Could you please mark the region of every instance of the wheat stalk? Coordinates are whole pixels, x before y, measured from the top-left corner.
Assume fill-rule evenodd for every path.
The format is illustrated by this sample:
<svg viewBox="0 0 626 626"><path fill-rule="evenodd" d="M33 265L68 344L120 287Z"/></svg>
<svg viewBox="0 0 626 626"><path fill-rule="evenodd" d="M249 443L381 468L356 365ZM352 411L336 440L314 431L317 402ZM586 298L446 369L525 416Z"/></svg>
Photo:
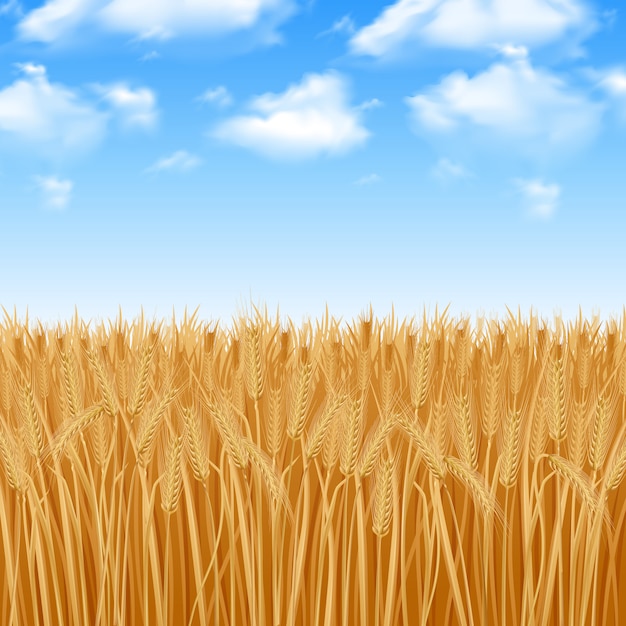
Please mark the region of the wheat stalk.
<svg viewBox="0 0 626 626"><path fill-rule="evenodd" d="M119 409L118 408L117 401L110 382L100 358L97 355L95 351L87 351L86 355L95 372L103 399L103 405L107 413L111 418L115 418Z"/></svg>
<svg viewBox="0 0 626 626"><path fill-rule="evenodd" d="M382 537L388 533L392 517L393 499L395 476L395 464L393 460L388 458L383 458L377 465L375 473L375 494L372 512L373 531L377 536Z"/></svg>
<svg viewBox="0 0 626 626"><path fill-rule="evenodd" d="M358 449L360 444L362 427L362 399L360 396L350 402L350 409L346 421L346 425L344 431L343 444L341 449L340 470L345 476L351 475L355 471L358 457Z"/></svg>
<svg viewBox="0 0 626 626"><path fill-rule="evenodd" d="M423 406L426 400L428 392L430 373L430 357L431 347L430 342L424 340L416 344L414 352L411 383L410 389L411 393L411 399L416 408Z"/></svg>
<svg viewBox="0 0 626 626"><path fill-rule="evenodd" d="M591 483L590 479L583 471L568 460L555 454L552 454L547 457L551 467L567 480L574 486L576 492L587 507L593 513L597 512L600 506L600 500Z"/></svg>
<svg viewBox="0 0 626 626"><path fill-rule="evenodd" d="M24 494L28 486L28 474L24 458L18 443L12 435L5 429L4 425L0 421L0 454L9 486L20 494Z"/></svg>
<svg viewBox="0 0 626 626"><path fill-rule="evenodd" d="M599 471L603 465L607 455L609 448L610 441L609 437L614 421L614 416L613 403L603 394L599 395L596 405L595 418L592 425L589 442L588 456L590 465L595 472Z"/></svg>
<svg viewBox="0 0 626 626"><path fill-rule="evenodd" d="M185 449L195 478L200 482L205 482L209 475L210 471L209 460L201 422L197 412L188 407L184 407L183 412L185 427Z"/></svg>
<svg viewBox="0 0 626 626"><path fill-rule="evenodd" d="M607 492L617 488L621 482L626 472L626 439L623 440L614 458L606 475L606 479L605 488Z"/></svg>
<svg viewBox="0 0 626 626"><path fill-rule="evenodd" d="M217 427L220 437L226 448L227 453L237 467L243 470L247 469L249 461L248 452L242 441L243 437L231 414L230 409L221 403L211 400L208 404L209 409Z"/></svg>
<svg viewBox="0 0 626 626"><path fill-rule="evenodd" d="M282 408L283 394L283 387L281 385L277 387L270 387L269 394L269 419L267 420L266 437L267 448L270 454L273 458L277 456L282 446L284 435L284 421Z"/></svg>
<svg viewBox="0 0 626 626"><path fill-rule="evenodd" d="M145 468L152 457L153 444L163 417L167 409L179 391L169 386L157 405L152 412L147 414L143 419L139 427L136 441L137 455L137 462Z"/></svg>
<svg viewBox="0 0 626 626"><path fill-rule="evenodd" d="M133 419L140 415L145 405L148 389L148 378L151 364L155 349L155 343L148 343L144 348L139 365L132 395L129 406L129 412Z"/></svg>
<svg viewBox="0 0 626 626"><path fill-rule="evenodd" d="M384 421L380 419L376 427L371 431L366 441L359 463L359 473L361 477L365 477L373 471L383 446L387 438L396 426L396 422L395 417Z"/></svg>
<svg viewBox="0 0 626 626"><path fill-rule="evenodd" d="M291 410L289 414L287 433L290 438L294 440L298 439L301 435L304 429L308 407L308 397L312 373L312 363L309 360L301 365L299 369L295 391L295 399Z"/></svg>
<svg viewBox="0 0 626 626"><path fill-rule="evenodd" d="M468 393L454 397L456 409L454 413L454 418L455 428L454 432L456 445L462 459L465 462L474 469L477 469L477 451L471 413L470 400Z"/></svg>
<svg viewBox="0 0 626 626"><path fill-rule="evenodd" d="M55 437L50 451L55 460L59 459L63 453L66 447L77 434L85 430L104 412L104 408L100 405L95 405L86 410L81 414L79 414L73 418L66 421L61 427Z"/></svg>
<svg viewBox="0 0 626 626"><path fill-rule="evenodd" d="M183 443L183 435L170 438L165 459L165 466L162 478L161 487L161 505L164 511L169 514L174 513L177 509L182 489L182 473L181 454Z"/></svg>
<svg viewBox="0 0 626 626"><path fill-rule="evenodd" d="M247 338L245 356L246 382L249 395L257 403L263 392L264 384L264 376L261 352L260 327L256 325L247 330Z"/></svg>
<svg viewBox="0 0 626 626"><path fill-rule="evenodd" d="M446 467L443 456L439 453L437 447L429 436L424 432L419 424L415 422L405 413L401 413L398 418L399 424L417 447L421 454L428 469L434 477L439 480L443 480L446 474Z"/></svg>
<svg viewBox="0 0 626 626"><path fill-rule="evenodd" d="M503 435L503 444L499 480L502 485L507 488L513 486L516 480L519 469L521 448L520 443L521 417L521 410L509 411L504 422Z"/></svg>
<svg viewBox="0 0 626 626"><path fill-rule="evenodd" d="M342 406L346 399L346 394L337 394L327 403L319 418L314 423L309 437L307 441L305 452L305 456L309 461L315 457L321 450L326 436L337 413Z"/></svg>
<svg viewBox="0 0 626 626"><path fill-rule="evenodd" d="M44 451L44 444L41 425L41 421L36 407L33 392L29 381L25 381L22 390L23 407L22 418L24 437L25 442L30 453L38 462L41 458Z"/></svg>
<svg viewBox="0 0 626 626"><path fill-rule="evenodd" d="M61 357L63 368L63 379L69 411L70 418L74 418L78 413L80 409L80 395L79 380L74 361L72 357L71 353L61 350Z"/></svg>
<svg viewBox="0 0 626 626"><path fill-rule="evenodd" d="M502 515L500 511L495 497L489 489L483 477L467 463L457 458L446 456L444 459L446 467L452 474L462 481L471 493L483 516L495 515L502 520Z"/></svg>

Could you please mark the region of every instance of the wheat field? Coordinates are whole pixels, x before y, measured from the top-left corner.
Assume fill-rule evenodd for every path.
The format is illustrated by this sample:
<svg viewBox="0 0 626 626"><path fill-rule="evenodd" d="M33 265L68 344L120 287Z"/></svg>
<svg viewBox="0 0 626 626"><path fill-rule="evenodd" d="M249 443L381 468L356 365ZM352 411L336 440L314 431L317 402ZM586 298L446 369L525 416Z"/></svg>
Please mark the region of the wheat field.
<svg viewBox="0 0 626 626"><path fill-rule="evenodd" d="M374 319L372 311L343 326L328 314L299 328L254 309L227 329L197 320L197 312L177 323L116 320L93 328L77 317L52 329L20 322L6 313L0 335L0 625L128 626L307 625L616 625L626 622L626 560L621 560L626 512L626 319L545 320L509 312L507 319L451 319L446 310L418 320Z"/></svg>

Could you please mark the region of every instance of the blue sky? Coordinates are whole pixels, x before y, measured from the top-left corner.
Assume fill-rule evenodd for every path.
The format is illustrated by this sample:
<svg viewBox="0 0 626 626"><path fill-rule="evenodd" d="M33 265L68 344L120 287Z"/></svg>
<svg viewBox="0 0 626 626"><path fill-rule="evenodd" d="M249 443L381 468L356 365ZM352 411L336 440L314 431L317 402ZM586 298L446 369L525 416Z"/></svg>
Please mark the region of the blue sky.
<svg viewBox="0 0 626 626"><path fill-rule="evenodd" d="M584 315L619 316L624 306L626 206L626 8L619 1L545 0L406 0L359 3L341 0L53 0L45 3L0 0L0 303L9 312L50 323L70 319L76 306L84 320L114 319L121 307L125 316L167 317L200 307L199 316L228 324L237 313L259 303L300 325L305 315L319 319L325 310L348 321L370 308L382 319L394 309L400 320L450 305L451 314L505 316L507 307L551 319L555 312L573 320L581 306Z"/></svg>

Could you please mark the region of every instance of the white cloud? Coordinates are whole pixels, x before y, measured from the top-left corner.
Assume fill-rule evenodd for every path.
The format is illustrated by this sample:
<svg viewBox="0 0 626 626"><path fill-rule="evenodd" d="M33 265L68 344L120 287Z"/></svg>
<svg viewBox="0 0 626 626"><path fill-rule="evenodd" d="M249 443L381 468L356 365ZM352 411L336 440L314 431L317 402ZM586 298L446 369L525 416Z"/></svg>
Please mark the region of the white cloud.
<svg viewBox="0 0 626 626"><path fill-rule="evenodd" d="M373 173L360 178L353 183L358 186L368 185L380 182L383 179L377 174Z"/></svg>
<svg viewBox="0 0 626 626"><path fill-rule="evenodd" d="M440 135L448 135L464 126L480 129L477 139L481 141L491 139L532 152L543 152L575 147L585 143L598 131L604 106L593 102L584 95L573 90L562 79L547 71L533 68L527 60L522 58L508 63L498 63L471 78L461 71L452 72L438 84L424 92L405 99L412 112L412 118L418 129Z"/></svg>
<svg viewBox="0 0 626 626"><path fill-rule="evenodd" d="M555 184L546 184L540 179L518 179L512 181L517 188L519 193L523 196L526 205L532 216L546 219L552 216L556 210L561 193L561 189L559 185Z"/></svg>
<svg viewBox="0 0 626 626"><path fill-rule="evenodd" d="M183 35L218 34L252 28L265 17L275 15L281 20L292 13L294 5L292 0L187 0L183 2L176 0L49 0L46 4L28 13L18 26L22 39L49 42L58 40L89 23L115 33L125 33L144 39L166 39Z"/></svg>
<svg viewBox="0 0 626 626"><path fill-rule="evenodd" d="M608 71L600 81L600 86L604 88L611 96L626 96L626 72L620 69L616 69L614 70Z"/></svg>
<svg viewBox="0 0 626 626"><path fill-rule="evenodd" d="M380 57L392 53L408 42L419 41L429 46L462 49L479 48L510 41L530 47L546 44L570 35L574 30L585 36L596 26L592 16L581 0L560 0L556 2L549 0L399 0L393 4L387 6L374 22L356 32L350 41L351 51L356 54Z"/></svg>
<svg viewBox="0 0 626 626"><path fill-rule="evenodd" d="M18 32L21 38L28 40L50 43L60 39L67 35L79 26L88 16L92 10L102 3L98 0L51 0L42 6L29 12L17 26Z"/></svg>
<svg viewBox="0 0 626 626"><path fill-rule="evenodd" d="M173 153L171 156L162 158L144 171L150 173L165 170L174 170L185 171L193 168L199 165L201 161L199 158L183 150L180 150Z"/></svg>
<svg viewBox="0 0 626 626"><path fill-rule="evenodd" d="M232 105L233 99L227 88L223 86L219 86L213 89L208 89L200 96L195 99L201 102L214 103L220 107L226 107Z"/></svg>
<svg viewBox="0 0 626 626"><path fill-rule="evenodd" d="M463 165L454 162L446 158L440 158L435 166L431 169L431 174L436 178L443 181L447 181L455 179L471 177L472 175Z"/></svg>
<svg viewBox="0 0 626 626"><path fill-rule="evenodd" d="M514 59L525 58L529 57L528 49L524 46L516 46L510 43L505 45L498 44L494 44L493 47L505 57Z"/></svg>
<svg viewBox="0 0 626 626"><path fill-rule="evenodd" d="M359 111L348 106L347 87L342 77L334 72L323 74L306 74L300 84L290 86L284 93L276 95L269 93L256 98L251 102L250 107L256 114L252 115L232 117L217 127L213 133L214 137L252 150L273 158L304 158L316 156L323 152L334 154L343 153L363 144L370 134L360 123Z"/></svg>
<svg viewBox="0 0 626 626"><path fill-rule="evenodd" d="M25 63L15 63L14 66L18 68L21 72L29 76L46 76L46 70L45 66L41 65L34 64L30 62Z"/></svg>
<svg viewBox="0 0 626 626"><path fill-rule="evenodd" d="M608 96L607 100L609 105L616 113L620 118L623 123L626 123L626 72L623 67L613 67L600 70L592 68L584 68L581 72L594 86L595 89L604 91Z"/></svg>
<svg viewBox="0 0 626 626"><path fill-rule="evenodd" d="M102 96L119 115L122 122L126 127L138 126L146 128L151 128L157 123L158 113L156 106L156 97L153 91L147 88L140 88L133 90L123 83L118 83L111 85L104 85L96 84L91 87Z"/></svg>
<svg viewBox="0 0 626 626"><path fill-rule="evenodd" d="M356 29L355 25L350 15L345 15L340 19L335 21L332 26L328 29L319 33L316 36L316 38L322 37L333 34L345 32L351 35L355 33Z"/></svg>
<svg viewBox="0 0 626 626"><path fill-rule="evenodd" d="M55 209L64 209L70 201L73 188L73 182L69 180L62 180L53 176L43 177L45 176L35 176L34 179L43 196L44 203L48 208Z"/></svg>
<svg viewBox="0 0 626 626"><path fill-rule="evenodd" d="M107 119L107 115L99 111L89 103L82 100L77 93L62 85L49 83L44 66L29 63L15 64L24 73L25 77L0 90L0 133L8 133L19 140L38 145L45 151L52 152L56 155L66 151L79 151L92 146L100 141L105 134Z"/></svg>

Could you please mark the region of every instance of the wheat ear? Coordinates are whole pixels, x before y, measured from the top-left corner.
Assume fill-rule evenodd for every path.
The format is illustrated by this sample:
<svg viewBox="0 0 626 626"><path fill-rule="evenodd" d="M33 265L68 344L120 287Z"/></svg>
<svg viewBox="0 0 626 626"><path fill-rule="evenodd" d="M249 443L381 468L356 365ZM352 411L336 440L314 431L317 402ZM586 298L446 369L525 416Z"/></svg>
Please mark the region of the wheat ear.
<svg viewBox="0 0 626 626"><path fill-rule="evenodd" d="M295 399L292 409L289 414L287 433L289 437L295 440L301 436L305 424L308 407L308 397L311 380L312 370L312 363L308 361L300 366L295 391Z"/></svg>
<svg viewBox="0 0 626 626"><path fill-rule="evenodd" d="M26 465L19 444L9 432L5 430L5 428L0 422L0 454L9 486L20 494L24 494L28 486L28 475L26 469Z"/></svg>
<svg viewBox="0 0 626 626"><path fill-rule="evenodd" d="M499 480L502 485L507 488L513 486L517 478L519 468L521 447L520 445L521 423L521 412L519 409L515 411L509 411L504 422L503 435L503 445L501 457L501 464Z"/></svg>
<svg viewBox="0 0 626 626"><path fill-rule="evenodd" d="M396 417L394 416L390 419L384 420L380 420L374 430L369 434L360 459L359 466L359 474L364 477L370 474L374 469L383 446L387 438L396 426Z"/></svg>
<svg viewBox="0 0 626 626"><path fill-rule="evenodd" d="M170 514L175 512L178 506L179 501L182 489L182 473L181 454L183 442L183 436L179 436L170 439L166 453L165 466L161 484L161 497L162 501L161 505L164 511Z"/></svg>
<svg viewBox="0 0 626 626"><path fill-rule="evenodd" d="M376 469L375 476L375 494L372 514L373 522L373 531L377 536L382 537L388 533L392 516L394 484L395 480L395 464L393 460L388 458L381 459Z"/></svg>
<svg viewBox="0 0 626 626"><path fill-rule="evenodd" d="M246 384L249 395L257 403L262 394L264 386L264 379L263 366L261 351L260 327L257 325L248 329L245 356Z"/></svg>
<svg viewBox="0 0 626 626"><path fill-rule="evenodd" d="M81 414L79 414L72 419L68 420L63 424L55 437L51 450L52 456L57 460L61 457L66 447L74 437L74 436L88 428L104 411L104 407L97 405L86 410Z"/></svg>
<svg viewBox="0 0 626 626"><path fill-rule="evenodd" d="M137 373L133 393L129 406L129 413L134 418L140 415L145 405L148 388L148 378L151 364L155 349L155 343L149 343L144 347Z"/></svg>
<svg viewBox="0 0 626 626"><path fill-rule="evenodd" d="M417 447L428 469L433 476L439 480L443 480L446 474L446 466L443 459L431 437L426 434L418 423L409 418L406 414L402 413L399 417L399 424Z"/></svg>
<svg viewBox="0 0 626 626"><path fill-rule="evenodd" d="M498 519L502 520L503 516L500 511L495 496L491 492L485 482L484 477L475 470L468 464L461 460L453 457L445 457L445 463L448 470L455 476L462 481L469 490L472 495L474 500L481 512L485 516L495 514Z"/></svg>
<svg viewBox="0 0 626 626"><path fill-rule="evenodd" d="M362 397L360 396L350 402L350 410L347 416L344 432L343 443L341 450L340 467L340 471L346 476L351 475L355 471L357 462L358 452L361 438L362 420Z"/></svg>
<svg viewBox="0 0 626 626"><path fill-rule="evenodd" d="M26 381L23 386L22 393L23 404L22 421L25 442L30 453L38 462L41 458L44 451L44 445L42 433L41 422L35 403L34 395L29 381Z"/></svg>
<svg viewBox="0 0 626 626"><path fill-rule="evenodd" d="M178 393L177 389L169 387L154 410L145 416L140 425L136 441L137 451L137 460L139 464L145 467L151 459L153 446L154 441L163 417L168 407Z"/></svg>
<svg viewBox="0 0 626 626"><path fill-rule="evenodd" d="M314 423L309 437L307 441L305 452L306 457L309 461L315 457L321 450L326 436L333 422L337 413L342 406L346 399L346 394L337 394L327 403L321 415Z"/></svg>
<svg viewBox="0 0 626 626"><path fill-rule="evenodd" d="M600 508L600 500L592 485L589 477L583 471L568 460L552 453L548 458L551 467L572 484L581 499L593 514Z"/></svg>
<svg viewBox="0 0 626 626"><path fill-rule="evenodd" d="M185 449L195 478L200 482L204 482L208 478L210 471L209 460L201 422L197 412L186 406L183 411L185 426Z"/></svg>
<svg viewBox="0 0 626 626"><path fill-rule="evenodd" d="M101 360L94 351L87 351L86 355L95 372L103 399L103 405L107 413L111 418L115 418L118 411L118 407L116 397L111 384Z"/></svg>

